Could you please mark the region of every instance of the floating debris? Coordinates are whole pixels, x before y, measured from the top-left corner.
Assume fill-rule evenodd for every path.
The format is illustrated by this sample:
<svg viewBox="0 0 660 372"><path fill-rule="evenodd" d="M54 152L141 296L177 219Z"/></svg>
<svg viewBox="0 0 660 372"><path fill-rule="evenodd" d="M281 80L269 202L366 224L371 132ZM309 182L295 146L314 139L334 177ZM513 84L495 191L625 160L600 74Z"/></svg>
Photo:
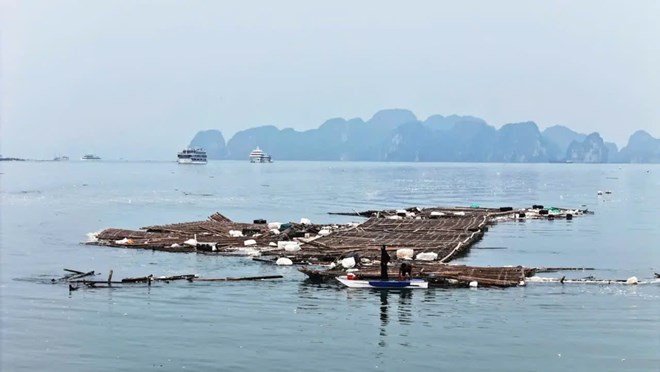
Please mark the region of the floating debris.
<svg viewBox="0 0 660 372"><path fill-rule="evenodd" d="M119 281L112 281L113 274L113 270L109 271L108 279L104 281L98 280L88 280L83 278L94 274L94 271L86 272L67 269L63 269L69 273L64 278L58 279L51 279L52 284L62 280L68 283L69 291L74 291L80 288L115 288L129 285L142 284L146 284L150 286L155 282L160 282L169 283L170 281L185 280L189 282L210 282L233 281L252 281L276 279L282 279L282 275L239 277L209 278L201 278L195 274L190 274L167 276L157 276L151 275L140 277L134 277L124 278Z"/></svg>

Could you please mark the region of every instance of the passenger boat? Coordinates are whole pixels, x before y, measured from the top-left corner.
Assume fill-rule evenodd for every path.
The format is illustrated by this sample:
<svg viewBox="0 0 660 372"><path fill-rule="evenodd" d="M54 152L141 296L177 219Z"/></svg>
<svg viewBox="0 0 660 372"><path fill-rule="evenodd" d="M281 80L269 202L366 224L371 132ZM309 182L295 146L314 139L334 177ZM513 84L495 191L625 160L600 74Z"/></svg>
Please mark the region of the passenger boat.
<svg viewBox="0 0 660 372"><path fill-rule="evenodd" d="M421 279L399 280L389 280L385 281L381 280L366 280L350 279L346 276L340 276L335 278L341 283L350 288L368 288L385 289L389 288L396 289L424 289L428 288L428 282Z"/></svg>
<svg viewBox="0 0 660 372"><path fill-rule="evenodd" d="M87 154L82 157L81 156L81 160L100 160L102 159L98 156L93 154Z"/></svg>
<svg viewBox="0 0 660 372"><path fill-rule="evenodd" d="M69 157L67 156L57 156L55 157L54 157L53 161L68 161L69 159Z"/></svg>
<svg viewBox="0 0 660 372"><path fill-rule="evenodd" d="M271 156L267 154L257 146L249 155L249 159L251 163L270 163L272 162L272 158Z"/></svg>
<svg viewBox="0 0 660 372"><path fill-rule="evenodd" d="M201 148L187 148L178 153L178 164L207 164L207 155L205 151Z"/></svg>

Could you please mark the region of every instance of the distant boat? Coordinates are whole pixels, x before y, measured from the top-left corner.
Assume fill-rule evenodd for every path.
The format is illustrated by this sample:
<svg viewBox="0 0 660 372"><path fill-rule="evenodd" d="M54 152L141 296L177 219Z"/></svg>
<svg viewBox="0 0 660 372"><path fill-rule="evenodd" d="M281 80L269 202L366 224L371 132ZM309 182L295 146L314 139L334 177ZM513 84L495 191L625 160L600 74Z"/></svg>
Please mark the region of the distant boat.
<svg viewBox="0 0 660 372"><path fill-rule="evenodd" d="M102 159L98 156L93 154L87 154L82 157L81 156L81 160L100 160Z"/></svg>
<svg viewBox="0 0 660 372"><path fill-rule="evenodd" d="M249 154L249 159L251 163L272 163L272 157L264 152L258 146Z"/></svg>
<svg viewBox="0 0 660 372"><path fill-rule="evenodd" d="M201 148L187 148L178 153L178 164L207 164L207 155L205 151Z"/></svg>
<svg viewBox="0 0 660 372"><path fill-rule="evenodd" d="M57 156L55 157L54 157L53 161L68 161L69 159L69 157L67 156Z"/></svg>

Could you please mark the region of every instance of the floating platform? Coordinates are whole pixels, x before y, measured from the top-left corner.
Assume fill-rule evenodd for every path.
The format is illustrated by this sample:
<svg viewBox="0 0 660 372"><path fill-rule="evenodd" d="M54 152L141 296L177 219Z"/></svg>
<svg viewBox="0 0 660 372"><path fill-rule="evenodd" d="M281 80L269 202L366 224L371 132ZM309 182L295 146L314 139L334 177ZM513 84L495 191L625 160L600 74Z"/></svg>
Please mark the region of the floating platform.
<svg viewBox="0 0 660 372"><path fill-rule="evenodd" d="M396 278L398 265L403 261L413 264L413 278L425 279L433 287L467 286L475 281L484 286L508 287L524 284L525 279L535 274L538 269L519 267L474 267L447 264L465 253L484 236L490 226L499 223L529 219L567 219L592 213L587 210L559 208L546 208L537 204L529 208L516 209L509 207L496 208L456 207L413 208L390 210L332 213L367 218L363 223L335 224L313 224L305 218L299 223L275 223L260 219L247 223L235 222L220 213L213 214L206 220L144 227L139 230L131 230L110 228L93 235L87 244L124 248L157 250L171 252L193 252L198 254L251 256L256 260L280 264L325 265L328 269L319 271L306 267L299 269L312 280L320 281L346 274L347 269L357 271L361 280L375 280L379 278L380 249L384 244L392 259L391 276Z"/></svg>

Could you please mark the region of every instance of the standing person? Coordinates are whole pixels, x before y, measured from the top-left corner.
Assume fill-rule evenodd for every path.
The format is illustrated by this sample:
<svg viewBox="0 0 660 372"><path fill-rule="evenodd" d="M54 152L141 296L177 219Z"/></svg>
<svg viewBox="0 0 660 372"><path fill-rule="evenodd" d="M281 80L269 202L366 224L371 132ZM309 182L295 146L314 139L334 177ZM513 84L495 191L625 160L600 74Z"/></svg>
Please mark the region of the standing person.
<svg viewBox="0 0 660 372"><path fill-rule="evenodd" d="M382 244L381 251L381 264L380 262L381 270L381 280L385 281L389 280L388 276L387 267L391 259L389 255L386 250L386 246Z"/></svg>

